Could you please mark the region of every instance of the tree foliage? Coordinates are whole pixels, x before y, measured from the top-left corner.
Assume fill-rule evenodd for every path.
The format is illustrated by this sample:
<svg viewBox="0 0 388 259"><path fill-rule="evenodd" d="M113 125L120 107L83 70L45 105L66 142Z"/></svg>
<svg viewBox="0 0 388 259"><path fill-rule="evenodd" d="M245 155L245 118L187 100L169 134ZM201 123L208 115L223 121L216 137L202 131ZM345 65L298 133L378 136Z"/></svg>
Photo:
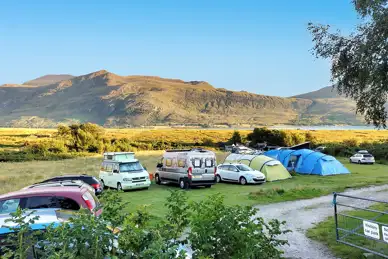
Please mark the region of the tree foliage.
<svg viewBox="0 0 388 259"><path fill-rule="evenodd" d="M387 112L385 108L388 92L388 0L353 0L353 4L361 19L361 23L357 27L354 33L345 36L339 32L332 32L329 25L322 25L309 23L308 27L313 37L314 46L313 51L317 57L328 59L332 61L331 68L332 80L336 87L339 93L351 98L356 101L357 106L356 111L364 115L366 121L380 127L386 127Z"/></svg>
<svg viewBox="0 0 388 259"><path fill-rule="evenodd" d="M284 222L273 220L267 223L261 218L256 216L257 210L251 207L231 206L225 205L222 195L217 194L209 197L199 202L189 203L185 192L177 190L172 192L166 202L167 214L165 218L156 223L152 222L152 218L145 205L130 213L126 213L121 209L123 204L117 192L105 192L103 199L104 203L116 201L117 205L106 204L102 216L96 217L88 211L84 210L74 214L70 221L50 225L40 236L40 242L31 231L31 226L37 218L29 215L20 210L13 214L10 221L17 225L12 229L16 232L11 234L7 240L16 250L7 254L16 258L27 258L27 252L34 246L40 258L59 259L70 259L93 258L97 259L116 258L138 259L143 258L174 259L186 259L185 251L179 248L185 245L190 246L195 258L210 258L221 259L244 258L251 259L260 258L265 259L280 258L282 253L278 248L288 242L277 237L288 232L281 229Z"/></svg>
<svg viewBox="0 0 388 259"><path fill-rule="evenodd" d="M236 130L236 132L235 130L230 140L231 143L237 145L235 144L242 143L242 138L239 131Z"/></svg>

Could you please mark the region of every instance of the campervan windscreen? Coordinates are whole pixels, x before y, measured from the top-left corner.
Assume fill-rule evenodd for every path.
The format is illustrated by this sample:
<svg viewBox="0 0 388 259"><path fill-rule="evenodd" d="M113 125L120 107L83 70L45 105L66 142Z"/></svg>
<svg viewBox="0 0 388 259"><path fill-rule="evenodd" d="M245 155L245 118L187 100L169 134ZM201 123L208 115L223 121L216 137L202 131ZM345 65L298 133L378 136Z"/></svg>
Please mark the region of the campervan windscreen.
<svg viewBox="0 0 388 259"><path fill-rule="evenodd" d="M122 163L121 162L119 166L120 172L121 173L126 173L142 171L143 169L142 165L138 161L136 162Z"/></svg>
<svg viewBox="0 0 388 259"><path fill-rule="evenodd" d="M249 167L245 165L237 165L236 167L241 171L251 171L253 170Z"/></svg>

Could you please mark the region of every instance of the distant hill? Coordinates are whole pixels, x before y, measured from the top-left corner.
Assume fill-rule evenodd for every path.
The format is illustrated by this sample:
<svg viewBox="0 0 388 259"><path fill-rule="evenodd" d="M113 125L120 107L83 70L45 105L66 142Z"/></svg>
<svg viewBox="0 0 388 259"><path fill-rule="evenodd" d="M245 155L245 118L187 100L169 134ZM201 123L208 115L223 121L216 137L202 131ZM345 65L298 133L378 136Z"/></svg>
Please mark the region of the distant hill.
<svg viewBox="0 0 388 259"><path fill-rule="evenodd" d="M22 85L6 85L0 86L0 125L38 127L43 125L52 126L62 122L87 121L110 127L120 127L158 125L174 125L178 124L193 125L240 125L249 126L283 124L363 124L362 120L354 115L354 105L347 99L326 99L314 94L321 90L301 95L290 98L286 98L254 94L243 91L237 92L215 87L204 81L184 81L177 79L169 79L152 76L121 76L102 70L85 75L74 77L67 75L51 75L29 81ZM58 80L63 76L67 79L47 84L47 82ZM30 87L34 84L38 87Z"/></svg>
<svg viewBox="0 0 388 259"><path fill-rule="evenodd" d="M298 95L293 97L297 98L312 99L320 99L335 98L339 98L341 97L338 93L336 89L331 86L327 86L318 90L310 92L303 94Z"/></svg>
<svg viewBox="0 0 388 259"><path fill-rule="evenodd" d="M68 80L74 77L74 76L66 74L61 74L59 75L46 75L23 83L23 85L40 86L56 83L64 80Z"/></svg>

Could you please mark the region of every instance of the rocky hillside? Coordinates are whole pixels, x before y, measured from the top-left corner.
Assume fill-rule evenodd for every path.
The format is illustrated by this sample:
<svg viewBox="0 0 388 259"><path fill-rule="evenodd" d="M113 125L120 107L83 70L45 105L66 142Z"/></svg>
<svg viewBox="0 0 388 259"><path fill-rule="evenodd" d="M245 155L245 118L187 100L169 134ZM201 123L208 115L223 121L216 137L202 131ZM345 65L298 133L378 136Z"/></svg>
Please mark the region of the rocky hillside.
<svg viewBox="0 0 388 259"><path fill-rule="evenodd" d="M349 104L339 103L336 98L309 98L301 96L285 98L253 94L244 91L238 92L215 88L206 82L200 81L193 81L187 82L175 79L167 79L149 76L121 76L102 70L92 73L76 77L68 75L49 75L27 82L22 85L0 85L0 125L37 127L52 126L62 122L87 121L96 123L106 126L119 126L123 127L132 126L180 124L221 125L262 125L307 123L316 124L321 123L352 124L361 122L354 114L353 106Z"/></svg>

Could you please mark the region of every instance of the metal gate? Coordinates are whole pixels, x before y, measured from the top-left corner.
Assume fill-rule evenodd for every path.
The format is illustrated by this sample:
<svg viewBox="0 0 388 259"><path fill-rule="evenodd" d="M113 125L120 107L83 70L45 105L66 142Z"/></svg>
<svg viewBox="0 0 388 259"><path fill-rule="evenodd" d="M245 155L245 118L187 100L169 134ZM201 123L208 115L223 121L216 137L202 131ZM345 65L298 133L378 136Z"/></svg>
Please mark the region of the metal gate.
<svg viewBox="0 0 388 259"><path fill-rule="evenodd" d="M351 246L372 254L380 256L384 258L388 258L388 202L369 198L365 198L336 193L334 193L333 201L335 222L336 238L337 242Z"/></svg>

